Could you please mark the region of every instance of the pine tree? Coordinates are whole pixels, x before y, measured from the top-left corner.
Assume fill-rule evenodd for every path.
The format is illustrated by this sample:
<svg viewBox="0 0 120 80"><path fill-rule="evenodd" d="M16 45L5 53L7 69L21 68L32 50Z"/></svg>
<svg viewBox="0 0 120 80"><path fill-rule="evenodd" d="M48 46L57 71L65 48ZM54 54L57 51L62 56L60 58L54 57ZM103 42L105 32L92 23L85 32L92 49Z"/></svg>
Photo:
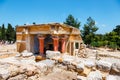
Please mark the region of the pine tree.
<svg viewBox="0 0 120 80"><path fill-rule="evenodd" d="M12 40L13 42L15 39L14 40L15 36L14 38L15 34L15 31L11 24L9 22L8 25L6 33L6 37L10 44Z"/></svg>
<svg viewBox="0 0 120 80"><path fill-rule="evenodd" d="M6 34L4 25L3 23L1 30L1 40L5 41L6 39L5 33Z"/></svg>
<svg viewBox="0 0 120 80"><path fill-rule="evenodd" d="M37 23L33 22L34 25Z"/></svg>
<svg viewBox="0 0 120 80"><path fill-rule="evenodd" d="M120 25L117 25L115 29L112 30L118 34L116 35L119 35L120 37Z"/></svg>
<svg viewBox="0 0 120 80"><path fill-rule="evenodd" d="M2 29L0 25L0 42L2 38L1 33L1 29Z"/></svg>
<svg viewBox="0 0 120 80"><path fill-rule="evenodd" d="M95 22L90 16L87 20L87 22L84 26L83 28L82 35L83 39L86 44L91 44L92 41L94 41L95 33L98 29L95 24Z"/></svg>
<svg viewBox="0 0 120 80"><path fill-rule="evenodd" d="M80 23L77 19L73 18L75 17L73 16L70 14L71 15L67 15L69 16L67 17L65 22L63 23L71 26L72 26L79 29L80 27Z"/></svg>

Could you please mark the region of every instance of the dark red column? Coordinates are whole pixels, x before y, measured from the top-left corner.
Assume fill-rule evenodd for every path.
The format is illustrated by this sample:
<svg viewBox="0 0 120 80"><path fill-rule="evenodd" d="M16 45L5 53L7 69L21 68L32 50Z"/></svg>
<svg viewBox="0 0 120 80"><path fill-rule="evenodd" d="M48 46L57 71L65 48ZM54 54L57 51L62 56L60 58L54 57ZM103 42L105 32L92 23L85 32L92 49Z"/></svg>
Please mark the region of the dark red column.
<svg viewBox="0 0 120 80"><path fill-rule="evenodd" d="M58 51L58 40L60 39L56 38L53 38L54 47L54 51Z"/></svg>
<svg viewBox="0 0 120 80"><path fill-rule="evenodd" d="M65 51L65 47L66 41L65 40L67 39L63 38L61 40L61 52L64 53Z"/></svg>
<svg viewBox="0 0 120 80"><path fill-rule="evenodd" d="M44 38L42 37L37 38L39 39L39 50L40 54L43 54L44 52Z"/></svg>

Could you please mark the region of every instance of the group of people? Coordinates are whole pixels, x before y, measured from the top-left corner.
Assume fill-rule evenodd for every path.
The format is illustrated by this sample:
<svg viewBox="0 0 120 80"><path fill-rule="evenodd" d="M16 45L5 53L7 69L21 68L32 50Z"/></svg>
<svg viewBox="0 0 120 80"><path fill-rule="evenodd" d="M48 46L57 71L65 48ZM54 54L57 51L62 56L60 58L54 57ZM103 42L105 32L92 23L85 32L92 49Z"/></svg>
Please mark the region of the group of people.
<svg viewBox="0 0 120 80"><path fill-rule="evenodd" d="M12 44L15 43L13 41L9 42L8 41L0 40L0 45Z"/></svg>
<svg viewBox="0 0 120 80"><path fill-rule="evenodd" d="M5 43L5 41L1 40L0 41L0 45L6 44Z"/></svg>

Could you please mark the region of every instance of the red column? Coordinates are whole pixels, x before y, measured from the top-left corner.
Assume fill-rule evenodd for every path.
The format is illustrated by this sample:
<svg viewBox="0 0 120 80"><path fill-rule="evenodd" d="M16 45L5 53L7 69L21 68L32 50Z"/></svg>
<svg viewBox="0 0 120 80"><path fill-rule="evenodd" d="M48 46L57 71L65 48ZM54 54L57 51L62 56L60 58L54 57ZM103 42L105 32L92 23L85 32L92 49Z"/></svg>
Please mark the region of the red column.
<svg viewBox="0 0 120 80"><path fill-rule="evenodd" d="M58 51L58 38L53 38L54 46L54 51Z"/></svg>
<svg viewBox="0 0 120 80"><path fill-rule="evenodd" d="M65 51L65 43L66 45L65 40L67 39L63 38L61 40L61 52L64 53Z"/></svg>
<svg viewBox="0 0 120 80"><path fill-rule="evenodd" d="M44 38L42 37L37 38L39 39L39 50L40 54L43 54L44 52Z"/></svg>

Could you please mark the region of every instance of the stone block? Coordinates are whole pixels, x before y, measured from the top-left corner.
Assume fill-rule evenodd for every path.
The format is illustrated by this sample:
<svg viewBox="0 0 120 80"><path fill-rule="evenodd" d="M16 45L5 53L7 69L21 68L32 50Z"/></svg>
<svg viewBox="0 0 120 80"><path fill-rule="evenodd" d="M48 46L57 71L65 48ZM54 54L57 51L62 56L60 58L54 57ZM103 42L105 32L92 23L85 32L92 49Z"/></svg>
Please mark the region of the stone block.
<svg viewBox="0 0 120 80"><path fill-rule="evenodd" d="M101 60L97 61L96 62L96 68L100 70L105 72L109 72L111 68L111 66L112 64L108 62Z"/></svg>
<svg viewBox="0 0 120 80"><path fill-rule="evenodd" d="M115 75L120 75L120 63L113 63L110 71L110 74Z"/></svg>
<svg viewBox="0 0 120 80"><path fill-rule="evenodd" d="M102 76L101 72L97 70L98 71L94 71L90 72L88 76L87 75L87 80L102 80Z"/></svg>
<svg viewBox="0 0 120 80"><path fill-rule="evenodd" d="M50 50L46 51L46 58L52 59L53 58L57 56L60 56L61 53L58 51L48 51Z"/></svg>
<svg viewBox="0 0 120 80"><path fill-rule="evenodd" d="M76 69L78 73L80 73L84 71L84 64L83 63L79 63L78 65L77 63Z"/></svg>

